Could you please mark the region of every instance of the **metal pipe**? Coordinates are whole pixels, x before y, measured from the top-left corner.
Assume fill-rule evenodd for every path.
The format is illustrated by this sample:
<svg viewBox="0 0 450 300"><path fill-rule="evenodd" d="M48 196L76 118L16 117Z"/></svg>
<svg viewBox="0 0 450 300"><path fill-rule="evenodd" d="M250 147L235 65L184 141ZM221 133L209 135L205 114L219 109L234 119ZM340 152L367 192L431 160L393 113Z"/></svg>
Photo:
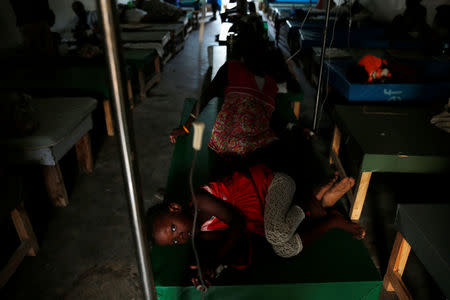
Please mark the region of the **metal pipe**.
<svg viewBox="0 0 450 300"><path fill-rule="evenodd" d="M144 296L145 300L156 300L156 296L154 282L149 255L148 243L146 237L142 219L143 206L139 174L134 139L134 132L130 118L129 105L124 87L126 80L123 61L123 54L119 52L120 46L120 38L114 0L99 0L98 4L101 14L101 18L104 32L105 48L111 83L111 87L115 112L119 143L121 155L123 173L129 205L129 211L133 235L137 250L138 266L140 271Z"/></svg>
<svg viewBox="0 0 450 300"><path fill-rule="evenodd" d="M312 128L315 132L317 128L318 111L321 93L322 79L324 61L326 44L327 40L327 35L329 19L331 3L334 0L328 0L327 4L326 17L324 29L323 34L323 40L321 52L320 65L318 82L317 91L314 109L313 120L313 124Z"/></svg>

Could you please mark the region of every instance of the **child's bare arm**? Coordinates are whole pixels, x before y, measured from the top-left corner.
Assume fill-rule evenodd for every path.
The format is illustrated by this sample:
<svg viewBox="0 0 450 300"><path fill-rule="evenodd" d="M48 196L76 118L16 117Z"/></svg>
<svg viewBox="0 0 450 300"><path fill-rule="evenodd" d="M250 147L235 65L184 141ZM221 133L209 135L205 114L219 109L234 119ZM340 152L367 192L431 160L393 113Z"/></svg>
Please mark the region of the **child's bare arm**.
<svg viewBox="0 0 450 300"><path fill-rule="evenodd" d="M229 226L223 246L219 249L216 255L218 262L222 261L225 257L235 245L245 228L245 218L235 207L221 199L219 199L205 191L197 192L198 211L204 216L215 216Z"/></svg>

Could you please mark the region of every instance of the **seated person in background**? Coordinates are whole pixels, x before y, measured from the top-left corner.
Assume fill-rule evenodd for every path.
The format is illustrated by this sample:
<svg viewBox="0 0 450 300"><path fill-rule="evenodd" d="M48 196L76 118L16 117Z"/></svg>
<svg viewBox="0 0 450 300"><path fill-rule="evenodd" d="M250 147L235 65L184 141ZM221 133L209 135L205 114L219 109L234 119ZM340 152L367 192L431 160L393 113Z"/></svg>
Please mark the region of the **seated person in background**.
<svg viewBox="0 0 450 300"><path fill-rule="evenodd" d="M73 21L74 26L72 32L74 37L77 41L78 45L82 45L88 43L95 44L99 44L99 40L97 36L99 33L98 20L97 15L95 11L87 11L83 3L79 1L72 2L72 9L76 16Z"/></svg>
<svg viewBox="0 0 450 300"><path fill-rule="evenodd" d="M275 100L278 90L277 82L285 82L285 72L280 72L280 69L287 68L281 57L281 64L275 65L274 61L277 56L270 52L265 39L252 24L242 22L239 26L239 35L236 45L239 59L227 61L219 70L217 74L200 98L200 112L213 97L224 97L223 105L217 116L208 146L219 155L219 157L228 161L248 160L256 150L266 148L279 138L271 126L271 120L275 107ZM196 116L196 106L190 116L185 125L173 130L170 136L171 143L175 143L178 137L187 133Z"/></svg>
<svg viewBox="0 0 450 300"><path fill-rule="evenodd" d="M185 14L183 10L171 4L157 0L151 0L143 2L141 9L145 11L146 15L142 17L141 21L142 23L161 22L174 22L178 21L181 16Z"/></svg>
<svg viewBox="0 0 450 300"><path fill-rule="evenodd" d="M230 176L203 186L195 195L197 202L198 222L195 226L196 240L201 258L203 276L209 283L215 276L215 270L220 265L230 265L241 269L249 266L251 259L251 237L264 237L277 255L287 258L298 254L315 240L333 228L339 228L348 232L359 240L365 237L365 231L357 224L352 222L331 207L355 184L353 178L345 178L340 181L335 177L311 196L298 201L295 196L296 185L293 179L284 173L275 172L263 165L254 165L245 172L235 172ZM154 243L158 245L173 245L184 244L191 239L193 228L193 207L185 207L177 203L163 203L148 209L148 231ZM199 285L198 277L191 280L195 286Z"/></svg>

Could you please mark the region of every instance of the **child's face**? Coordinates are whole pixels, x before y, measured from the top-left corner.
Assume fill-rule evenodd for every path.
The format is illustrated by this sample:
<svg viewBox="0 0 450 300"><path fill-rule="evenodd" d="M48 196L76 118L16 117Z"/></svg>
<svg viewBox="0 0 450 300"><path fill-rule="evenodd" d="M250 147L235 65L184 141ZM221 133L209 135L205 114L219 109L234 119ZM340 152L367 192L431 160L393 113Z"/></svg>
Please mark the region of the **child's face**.
<svg viewBox="0 0 450 300"><path fill-rule="evenodd" d="M173 203L169 207L169 212L166 213L158 217L155 221L153 229L153 236L157 245L163 245L161 246L184 244L188 242L191 238L192 226L192 217L182 211L180 205Z"/></svg>

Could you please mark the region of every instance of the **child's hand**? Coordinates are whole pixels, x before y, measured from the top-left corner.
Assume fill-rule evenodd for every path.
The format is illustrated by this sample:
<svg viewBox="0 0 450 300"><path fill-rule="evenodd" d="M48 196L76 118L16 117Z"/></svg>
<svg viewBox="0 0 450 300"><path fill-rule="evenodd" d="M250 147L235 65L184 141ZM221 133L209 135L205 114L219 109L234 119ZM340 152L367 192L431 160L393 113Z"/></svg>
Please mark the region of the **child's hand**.
<svg viewBox="0 0 450 300"><path fill-rule="evenodd" d="M216 277L216 273L214 268L213 267L203 266L202 269L203 280L206 286L206 288L209 288L211 285L212 280ZM201 286L201 282L199 277L198 275L194 277L191 280L193 284L196 289ZM193 270L197 270L197 266L193 265L195 266L191 266L189 267Z"/></svg>
<svg viewBox="0 0 450 300"><path fill-rule="evenodd" d="M173 129L170 135L170 139L171 143L175 143L178 137L186 134L186 132L183 127L180 127Z"/></svg>

